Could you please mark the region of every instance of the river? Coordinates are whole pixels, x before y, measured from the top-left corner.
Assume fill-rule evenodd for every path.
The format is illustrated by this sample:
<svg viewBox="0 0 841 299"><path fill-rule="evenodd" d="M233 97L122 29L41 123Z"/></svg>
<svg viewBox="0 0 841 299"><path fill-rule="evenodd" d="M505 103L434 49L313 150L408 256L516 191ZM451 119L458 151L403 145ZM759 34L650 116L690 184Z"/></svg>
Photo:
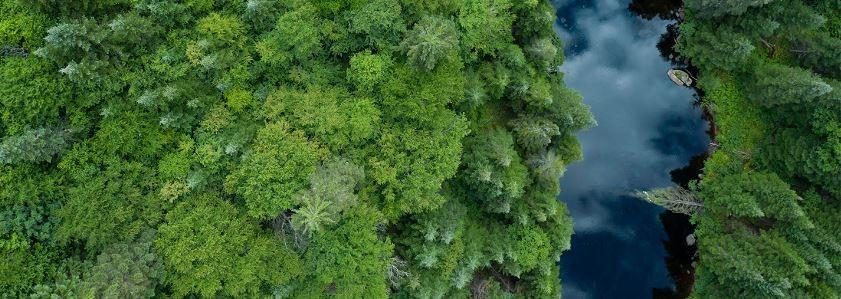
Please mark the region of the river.
<svg viewBox="0 0 841 299"><path fill-rule="evenodd" d="M570 165L561 182L562 191L558 198L566 203L573 218L575 233L572 238L572 248L563 255L560 262L564 298L678 298L686 296L692 283L691 264L693 249L686 245L685 238L692 231L686 216L664 213L664 209L628 196L631 191L670 186L692 176L694 171L675 171L675 181L670 172L688 165L692 158L705 152L710 141L706 133L709 124L702 119L702 110L695 104L697 97L694 90L673 84L665 74L673 65L662 56L657 46L668 25L677 21L660 19L678 15L679 1L633 1L634 13L629 8L630 0L554 0L558 15L556 30L564 41L567 58L562 68L567 85L581 92L599 125L578 135L584 154L584 160ZM703 159L695 158L695 166Z"/></svg>

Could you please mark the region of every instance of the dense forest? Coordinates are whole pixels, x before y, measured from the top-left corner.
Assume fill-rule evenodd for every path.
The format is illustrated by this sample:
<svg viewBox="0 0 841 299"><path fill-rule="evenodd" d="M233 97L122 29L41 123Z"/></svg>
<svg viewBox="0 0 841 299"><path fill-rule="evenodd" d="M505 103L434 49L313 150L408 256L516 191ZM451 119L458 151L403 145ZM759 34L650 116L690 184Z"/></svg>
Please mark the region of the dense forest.
<svg viewBox="0 0 841 299"><path fill-rule="evenodd" d="M693 214L692 220L697 226L699 261L694 296L700 298L837 298L841 295L841 157L841 8L841 2L830 0L739 0L727 1L685 0L685 21L681 25L676 51L698 69L700 74L698 86L703 92L702 104L711 114L715 123L712 153L705 165L702 179L687 189L661 189L643 195L675 211Z"/></svg>
<svg viewBox="0 0 841 299"><path fill-rule="evenodd" d="M558 297L560 290L558 258L570 246L571 220L563 203L557 201L558 181L567 163L582 158L574 133L595 123L579 95L565 86L558 67L563 61L561 42L552 29L556 13L546 0L247 0L1 0L0 5L0 275L0 297L61 298L225 297L346 298ZM780 130L781 137L797 134L832 156L831 144L818 143L829 138L839 139L838 122L827 109L813 123L824 125L812 135ZM837 169L815 178L812 186L837 186ZM806 42L822 44L830 33L815 32ZM823 188L803 195L810 202L820 201ZM822 60L807 55L802 63L818 68ZM814 168L799 168L790 174L813 174ZM823 94L808 103L825 103ZM813 218L814 228L829 225ZM821 55L836 55L824 47Z"/></svg>

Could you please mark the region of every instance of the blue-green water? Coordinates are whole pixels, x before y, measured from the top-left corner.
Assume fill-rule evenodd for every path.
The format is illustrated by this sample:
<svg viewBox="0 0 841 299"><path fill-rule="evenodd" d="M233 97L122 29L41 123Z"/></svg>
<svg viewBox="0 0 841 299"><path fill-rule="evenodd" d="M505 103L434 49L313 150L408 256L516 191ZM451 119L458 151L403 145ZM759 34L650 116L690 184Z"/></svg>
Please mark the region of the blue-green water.
<svg viewBox="0 0 841 299"><path fill-rule="evenodd" d="M608 0L566 1L553 1L559 16L556 29L565 42L567 59L562 68L568 85L581 93L600 125L578 135L584 151L584 160L571 165L561 181L562 189L559 199L567 203L574 222L572 249L563 255L560 263L564 298L645 298L660 297L676 287L665 262L669 254L663 244L669 239L660 216L663 209L627 196L631 191L674 185L669 171L686 166L692 157L705 151L709 140L705 132L708 126L702 118L702 110L693 104L696 98L693 89L676 86L666 77L666 71L673 66L658 52L657 43L671 21L657 18L646 20L628 9L630 0ZM673 217L667 222L675 230L687 230L686 220ZM641 3L645 6L675 6L673 2L660 0L661 3Z"/></svg>

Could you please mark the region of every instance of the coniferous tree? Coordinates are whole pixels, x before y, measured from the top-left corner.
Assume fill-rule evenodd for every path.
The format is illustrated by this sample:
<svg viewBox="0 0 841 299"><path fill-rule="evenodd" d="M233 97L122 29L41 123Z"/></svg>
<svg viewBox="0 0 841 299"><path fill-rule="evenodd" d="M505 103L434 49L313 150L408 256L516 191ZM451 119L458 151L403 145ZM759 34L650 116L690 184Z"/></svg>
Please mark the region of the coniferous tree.
<svg viewBox="0 0 841 299"><path fill-rule="evenodd" d="M775 0L687 0L685 6L700 16L708 18L719 17L727 15L739 15L745 12L748 8L765 5Z"/></svg>
<svg viewBox="0 0 841 299"><path fill-rule="evenodd" d="M555 262L568 247L573 226L564 205L556 200L558 181L566 164L582 156L573 132L594 123L579 95L566 88L557 67L563 62L560 40L553 32L554 12L549 1L468 0L286 1L92 1L0 0L0 43L12 50L0 53L0 149L0 256L0 297L353 297L460 297L488 295L556 298L561 289Z"/></svg>
<svg viewBox="0 0 841 299"><path fill-rule="evenodd" d="M154 231L145 231L137 240L127 243L116 244L105 249L96 259L96 264L92 268L90 274L86 276L81 286L83 295L104 298L148 298L154 296L157 280L161 274L162 268L153 249Z"/></svg>
<svg viewBox="0 0 841 299"><path fill-rule="evenodd" d="M760 64L754 71L753 80L746 82L748 86L748 97L764 106L772 106L786 104L807 104L823 95L832 91L832 86L822 81L820 77L809 71L802 69L773 64Z"/></svg>
<svg viewBox="0 0 841 299"><path fill-rule="evenodd" d="M38 163L41 162L51 162L55 156L64 151L67 146L70 130L57 127L55 128L43 128L28 129L18 136L12 136L4 138L0 144L0 163L9 164L9 163L30 162Z"/></svg>
<svg viewBox="0 0 841 299"><path fill-rule="evenodd" d="M426 17L415 25L415 26L408 34L407 38L401 43L401 47L406 53L408 61L412 64L422 69L431 70L442 60L450 59L455 54L458 44L458 37L454 23L449 20L433 17Z"/></svg>

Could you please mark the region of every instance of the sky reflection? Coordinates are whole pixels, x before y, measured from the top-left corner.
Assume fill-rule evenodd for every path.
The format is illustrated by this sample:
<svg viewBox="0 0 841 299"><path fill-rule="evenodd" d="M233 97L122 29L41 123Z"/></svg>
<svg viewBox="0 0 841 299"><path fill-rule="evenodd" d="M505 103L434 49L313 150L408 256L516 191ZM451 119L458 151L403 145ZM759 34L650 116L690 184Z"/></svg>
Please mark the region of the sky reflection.
<svg viewBox="0 0 841 299"><path fill-rule="evenodd" d="M646 21L627 11L629 1L615 0L552 0L558 11L556 30L566 43L567 60L562 67L567 84L581 93L599 123L597 127L578 134L584 153L584 160L571 165L561 181L562 191L560 199L566 202L573 217L575 231L571 251L566 252L561 259L564 298L652 298L652 288L672 286L664 260L666 253L661 242L667 237L658 218L661 208L630 198L626 195L635 190L672 185L668 171L686 165L692 156L704 151L708 142L700 109L693 107L693 91L673 84L666 76L670 64L660 57L656 44L670 22L658 19Z"/></svg>

